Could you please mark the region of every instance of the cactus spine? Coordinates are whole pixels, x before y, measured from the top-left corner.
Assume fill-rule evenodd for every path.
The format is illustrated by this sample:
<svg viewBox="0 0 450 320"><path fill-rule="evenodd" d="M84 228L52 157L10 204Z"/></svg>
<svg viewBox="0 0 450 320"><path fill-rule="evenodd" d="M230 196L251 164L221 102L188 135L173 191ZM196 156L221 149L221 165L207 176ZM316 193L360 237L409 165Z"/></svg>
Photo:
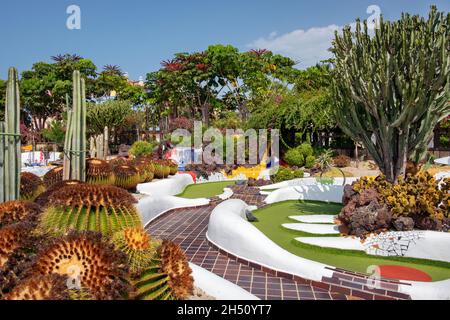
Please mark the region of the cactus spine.
<svg viewBox="0 0 450 320"><path fill-rule="evenodd" d="M21 150L20 127L20 100L18 72L15 68L9 68L6 97L5 122L0 124L0 202L4 202L19 199L21 163Z"/></svg>
<svg viewBox="0 0 450 320"><path fill-rule="evenodd" d="M64 163L64 179L66 180L70 179L82 181L85 181L86 173L86 117L85 80L82 79L79 71L74 71L73 78L73 105L72 110L68 110L68 128L65 141L65 151L66 157Z"/></svg>
<svg viewBox="0 0 450 320"><path fill-rule="evenodd" d="M336 113L338 125L354 140L362 142L390 183L405 174L408 159L417 164L425 155L435 127L438 122L450 114L450 14L445 14L437 11L436 7L432 7L428 20L420 17L403 14L399 21L391 22L381 20L374 36L370 36L366 21L363 27L357 22L356 32L352 32L350 27L346 27L342 35L336 34L332 50L335 56L335 64L333 85L336 104Z"/></svg>

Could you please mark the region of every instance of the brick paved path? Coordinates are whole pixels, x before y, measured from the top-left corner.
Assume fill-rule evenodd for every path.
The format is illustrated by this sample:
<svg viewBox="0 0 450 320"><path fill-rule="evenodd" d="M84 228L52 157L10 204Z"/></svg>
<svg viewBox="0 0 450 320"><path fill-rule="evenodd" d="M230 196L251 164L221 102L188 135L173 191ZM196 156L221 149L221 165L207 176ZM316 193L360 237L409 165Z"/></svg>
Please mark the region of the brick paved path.
<svg viewBox="0 0 450 320"><path fill-rule="evenodd" d="M210 215L214 207L214 205L195 208L176 209L169 212L150 223L146 229L153 237L169 239L179 244L186 253L191 262L216 274L252 293L261 299L270 300L343 300L350 298L373 299L408 299L409 296L397 292L399 282L391 281L382 281L380 289L370 289L367 285L368 278L364 275L349 272L335 268L331 278L323 278L321 283L284 274L280 276L272 271L231 256L214 248L206 238L206 234ZM244 200L247 204L261 206L264 196L259 195L253 188L237 187L233 188L235 198Z"/></svg>

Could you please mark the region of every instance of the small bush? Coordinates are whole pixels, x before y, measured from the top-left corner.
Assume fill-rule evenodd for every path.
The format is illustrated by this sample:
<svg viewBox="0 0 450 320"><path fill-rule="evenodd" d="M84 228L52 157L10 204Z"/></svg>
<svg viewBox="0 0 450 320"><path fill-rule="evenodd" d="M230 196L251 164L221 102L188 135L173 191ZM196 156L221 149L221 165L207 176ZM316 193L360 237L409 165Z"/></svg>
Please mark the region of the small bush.
<svg viewBox="0 0 450 320"><path fill-rule="evenodd" d="M309 169L313 167L314 167L316 160L317 159L313 156L307 156L305 162L305 167Z"/></svg>
<svg viewBox="0 0 450 320"><path fill-rule="evenodd" d="M289 165L294 166L300 167L304 165L305 161L304 157L298 148L294 148L296 149L291 149L286 152L285 156L285 160Z"/></svg>
<svg viewBox="0 0 450 320"><path fill-rule="evenodd" d="M298 148L300 152L304 157L305 158L309 156L313 156L314 154L314 150L311 144L304 142L306 143L302 143Z"/></svg>
<svg viewBox="0 0 450 320"><path fill-rule="evenodd" d="M304 174L303 170L293 170L289 168L282 168L280 167L278 171L275 175L273 175L271 179L273 183L277 183L279 182L291 180L299 178L303 178Z"/></svg>
<svg viewBox="0 0 450 320"><path fill-rule="evenodd" d="M333 162L335 166L341 168L350 166L351 160L351 158L347 156L343 155L339 155L333 159Z"/></svg>
<svg viewBox="0 0 450 320"><path fill-rule="evenodd" d="M154 144L144 141L136 141L131 147L128 153L136 158L141 156L150 155L152 154L154 148Z"/></svg>

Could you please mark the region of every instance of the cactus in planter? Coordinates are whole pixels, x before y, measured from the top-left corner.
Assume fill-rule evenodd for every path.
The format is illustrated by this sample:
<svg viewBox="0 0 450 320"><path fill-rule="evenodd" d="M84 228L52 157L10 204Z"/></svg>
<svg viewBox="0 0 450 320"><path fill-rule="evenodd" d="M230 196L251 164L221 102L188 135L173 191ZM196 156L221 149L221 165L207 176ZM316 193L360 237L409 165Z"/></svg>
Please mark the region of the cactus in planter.
<svg viewBox="0 0 450 320"><path fill-rule="evenodd" d="M140 175L138 171L135 167L130 164L129 165L125 165L115 166L113 170L115 175L115 185L126 190L132 190L136 188L137 184L139 184L141 179Z"/></svg>
<svg viewBox="0 0 450 320"><path fill-rule="evenodd" d="M20 173L20 200L29 201L34 201L36 198L38 196L45 191L45 187L43 181L36 175L32 173L26 172Z"/></svg>
<svg viewBox="0 0 450 320"><path fill-rule="evenodd" d="M336 34L332 50L335 56L333 82L337 122L341 129L355 141L362 142L390 183L394 183L398 177L405 174L407 161L411 160L417 164L424 156L436 125L450 113L450 13L446 14L437 11L436 7L432 7L428 19L403 14L400 20L395 22L381 20L373 38L369 34L366 21L362 27L358 20L356 32L352 32L350 27L346 27L342 35Z"/></svg>
<svg viewBox="0 0 450 320"><path fill-rule="evenodd" d="M85 80L82 79L79 71L74 71L73 76L73 105L72 110L68 110L68 123L64 149L65 154L64 169L64 180L74 179L73 180L85 181L86 167L85 169L86 161L86 109L85 86Z"/></svg>
<svg viewBox="0 0 450 320"><path fill-rule="evenodd" d="M134 295L136 299L143 300L183 300L193 293L193 282L192 271L189 266L186 256L179 246L172 242L168 241L163 241L156 256L152 261L151 266L146 269L134 283L134 285L137 289Z"/></svg>
<svg viewBox="0 0 450 320"><path fill-rule="evenodd" d="M60 182L63 181L63 167L57 167L47 172L43 177L43 181L46 188L48 188L55 184Z"/></svg>
<svg viewBox="0 0 450 320"><path fill-rule="evenodd" d="M104 160L96 159L88 159L86 166L86 182L92 184L114 185L115 178L113 170L110 164Z"/></svg>
<svg viewBox="0 0 450 320"><path fill-rule="evenodd" d="M130 267L130 271L132 275L138 275L147 268L148 268L152 260L156 254L157 248L162 244L158 241L153 241L145 230L140 227L132 228L125 229L114 234L112 238L112 242L115 246L117 250L124 252L127 256L128 264Z"/></svg>
<svg viewBox="0 0 450 320"><path fill-rule="evenodd" d="M126 228L137 227L141 226L141 220L139 214L134 206L135 201L134 197L124 190L113 186L79 184L77 185L68 185L52 193L49 197L49 203L43 214L39 228L44 231L57 235L64 234L70 230L87 231L95 231L100 232L106 236L110 236L116 232Z"/></svg>
<svg viewBox="0 0 450 320"><path fill-rule="evenodd" d="M18 72L15 68L9 68L5 108L5 122L0 122L0 203L13 200L18 200L20 193L21 150L20 127L20 100Z"/></svg>

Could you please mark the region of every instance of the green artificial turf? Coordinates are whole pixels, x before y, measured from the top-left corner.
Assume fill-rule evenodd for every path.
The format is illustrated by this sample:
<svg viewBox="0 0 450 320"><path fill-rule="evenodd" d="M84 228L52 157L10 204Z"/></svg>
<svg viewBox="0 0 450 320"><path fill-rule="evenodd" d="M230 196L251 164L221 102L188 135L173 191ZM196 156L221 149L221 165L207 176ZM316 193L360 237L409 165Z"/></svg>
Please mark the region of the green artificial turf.
<svg viewBox="0 0 450 320"><path fill-rule="evenodd" d="M254 215L260 220L253 224L262 232L273 241L286 250L298 256L318 262L356 272L367 273L367 268L372 265L396 265L405 266L421 270L427 273L432 277L433 281L445 280L450 278L450 263L430 260L399 257L383 257L371 256L359 251L326 248L300 243L294 239L298 237L319 236L293 230L289 230L282 227L284 223L297 223L288 216L301 215L328 214L338 214L342 206L340 204L310 201L285 201L254 211Z"/></svg>
<svg viewBox="0 0 450 320"><path fill-rule="evenodd" d="M201 198L210 198L222 194L227 186L234 185L236 181L228 181L222 182L216 182L197 184L190 185L180 194L176 196L190 199Z"/></svg>

